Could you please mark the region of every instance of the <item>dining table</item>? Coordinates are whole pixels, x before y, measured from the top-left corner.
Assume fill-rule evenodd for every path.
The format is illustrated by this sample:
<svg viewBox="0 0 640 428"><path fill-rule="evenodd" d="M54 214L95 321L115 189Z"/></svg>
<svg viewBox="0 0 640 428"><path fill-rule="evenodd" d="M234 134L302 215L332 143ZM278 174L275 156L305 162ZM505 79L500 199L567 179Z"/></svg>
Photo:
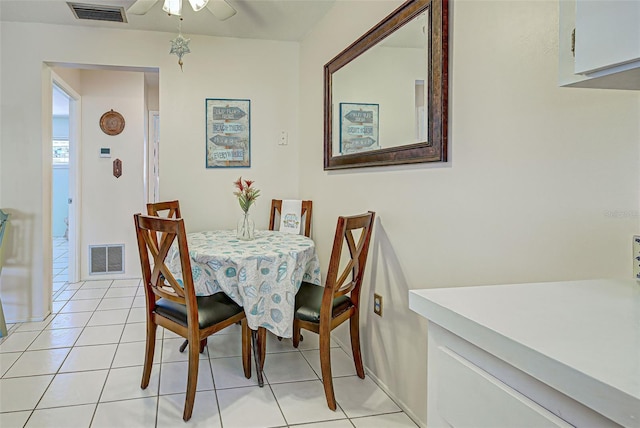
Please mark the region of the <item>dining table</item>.
<svg viewBox="0 0 640 428"><path fill-rule="evenodd" d="M295 307L295 296L303 281L318 285L321 284L320 265L313 240L303 235L267 230L256 230L254 239L249 241L238 239L235 230L213 230L187 233L187 238L194 286L197 296L211 295L222 291L239 305L244 307L248 325L251 330L259 384L263 385L261 369L264 359L256 340L259 329L266 329L279 337L292 338ZM165 263L177 280L182 280L179 251L175 243L167 255Z"/></svg>

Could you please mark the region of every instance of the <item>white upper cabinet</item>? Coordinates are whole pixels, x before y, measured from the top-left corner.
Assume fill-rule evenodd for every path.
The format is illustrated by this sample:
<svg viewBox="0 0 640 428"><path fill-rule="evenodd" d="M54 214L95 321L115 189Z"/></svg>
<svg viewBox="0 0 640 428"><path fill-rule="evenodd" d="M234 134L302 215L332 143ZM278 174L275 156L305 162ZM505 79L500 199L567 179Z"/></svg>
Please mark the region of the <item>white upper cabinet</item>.
<svg viewBox="0 0 640 428"><path fill-rule="evenodd" d="M560 0L559 85L568 86L621 89L640 89L640 0Z"/></svg>

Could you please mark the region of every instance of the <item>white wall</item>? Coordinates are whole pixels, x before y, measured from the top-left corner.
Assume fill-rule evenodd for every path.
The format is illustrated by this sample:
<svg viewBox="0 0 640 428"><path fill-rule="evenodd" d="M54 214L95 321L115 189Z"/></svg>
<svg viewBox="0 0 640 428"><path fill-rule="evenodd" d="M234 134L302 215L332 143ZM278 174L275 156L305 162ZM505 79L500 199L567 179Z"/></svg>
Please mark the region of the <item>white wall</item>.
<svg viewBox="0 0 640 428"><path fill-rule="evenodd" d="M82 117L83 129L81 160L81 192L82 196L81 223L80 270L82 279L99 279L119 277L113 274L93 276L89 275L88 247L96 245L124 245L124 277L135 277L140 275L139 259L135 235L132 231L132 213L144 210L144 193L143 172L144 152L143 148L146 112L144 108L144 75L140 72L93 70L81 70ZM125 120L125 127L120 134L111 136L104 133L98 125L101 116L112 109L122 114ZM117 179L113 174L113 162L116 158L122 160L122 175ZM101 158L99 154L102 147L111 148L111 158Z"/></svg>
<svg viewBox="0 0 640 428"><path fill-rule="evenodd" d="M325 269L337 215L375 210L378 216L371 250L361 320L364 364L419 421L426 422L426 321L408 309L408 289L605 277L631 277L631 234L638 232L639 187L640 97L639 92L561 88L557 86L558 1L457 1L448 3L452 7L450 73L450 161L445 164L404 166L327 172L321 170L323 123L322 119L323 65L402 2L398 1L374 2L339 2L303 42L301 49L301 127L309 137L299 155L305 174L300 175L301 195L314 200L314 235ZM372 292L383 295L384 318L372 314ZM348 346L347 330L341 329L337 337Z"/></svg>
<svg viewBox="0 0 640 428"><path fill-rule="evenodd" d="M43 62L83 67L124 66L160 70L159 101L161 116L160 170L161 199L178 198L189 230L234 228L241 211L233 194L233 183L240 175L256 181L263 194L252 209L257 227L267 228L270 201L272 197L293 198L298 196L298 47L296 43L190 36L192 53L184 57L184 71L180 71L176 56L168 54L169 41L175 34L3 22L0 28L1 95L0 166L0 205L12 215L0 288L6 317L8 322L42 318L48 313L50 297L45 289L51 285L50 214L50 175L48 137L50 127L43 118L44 107L47 103L48 66ZM250 98L252 118L251 128L252 166L248 168L205 169L205 98ZM289 145L277 146L280 130L288 131ZM96 127L99 117L87 120L83 127ZM124 180L132 164L123 161ZM78 84L77 73L67 73L74 77L72 84ZM140 98L140 109L144 108L144 99ZM126 229L118 229L118 234L124 234ZM143 150L142 145L130 150ZM145 201L139 200L140 211Z"/></svg>

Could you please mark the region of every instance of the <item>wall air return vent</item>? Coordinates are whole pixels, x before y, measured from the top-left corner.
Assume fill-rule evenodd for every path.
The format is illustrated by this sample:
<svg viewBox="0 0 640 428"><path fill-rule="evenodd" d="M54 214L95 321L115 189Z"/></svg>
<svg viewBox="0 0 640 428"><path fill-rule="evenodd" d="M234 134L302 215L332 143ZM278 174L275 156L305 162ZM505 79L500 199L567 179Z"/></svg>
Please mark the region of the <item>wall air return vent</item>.
<svg viewBox="0 0 640 428"><path fill-rule="evenodd" d="M121 245L109 245L89 246L89 270L91 275L98 274L124 273L124 245L120 244Z"/></svg>
<svg viewBox="0 0 640 428"><path fill-rule="evenodd" d="M123 7L99 5L67 2L77 20L78 19L114 22L126 23L127 22Z"/></svg>

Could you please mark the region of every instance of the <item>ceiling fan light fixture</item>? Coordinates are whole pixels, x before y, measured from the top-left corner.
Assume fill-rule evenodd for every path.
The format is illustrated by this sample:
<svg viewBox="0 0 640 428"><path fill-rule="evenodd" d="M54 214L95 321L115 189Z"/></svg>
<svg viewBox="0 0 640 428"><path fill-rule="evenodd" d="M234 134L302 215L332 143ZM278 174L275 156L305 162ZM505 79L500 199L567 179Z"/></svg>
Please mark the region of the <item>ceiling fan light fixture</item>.
<svg viewBox="0 0 640 428"><path fill-rule="evenodd" d="M171 15L181 16L182 4L182 0L164 0L163 9L163 10Z"/></svg>
<svg viewBox="0 0 640 428"><path fill-rule="evenodd" d="M209 0L189 0L189 2L193 10L197 12L204 8L207 4Z"/></svg>

